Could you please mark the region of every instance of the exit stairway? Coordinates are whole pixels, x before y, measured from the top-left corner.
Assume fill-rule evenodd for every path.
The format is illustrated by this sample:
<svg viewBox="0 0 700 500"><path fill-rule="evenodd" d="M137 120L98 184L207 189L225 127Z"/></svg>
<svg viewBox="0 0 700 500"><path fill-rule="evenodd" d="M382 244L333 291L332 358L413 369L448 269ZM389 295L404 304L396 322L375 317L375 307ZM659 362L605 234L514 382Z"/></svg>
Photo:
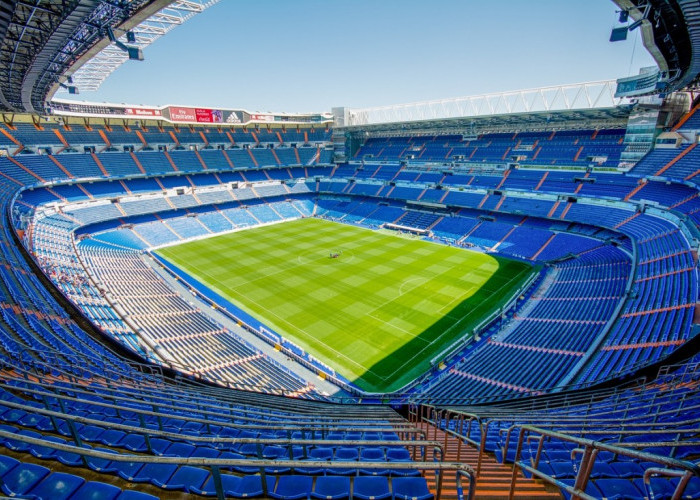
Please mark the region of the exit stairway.
<svg viewBox="0 0 700 500"><path fill-rule="evenodd" d="M483 457L479 473L476 482L475 499L501 500L509 498L510 488L513 470L512 466L499 463L492 454L486 452ZM460 445L458 439L434 427L431 423L423 421L415 424L427 433L427 439L441 442L445 447L444 462L462 462L470 464L476 471L479 453L477 449L464 443ZM526 478L518 471L518 478L513 498L523 500L550 499L559 499L563 498L557 488L539 481ZM441 500L457 500L456 475L447 473L443 479ZM435 476L430 472L425 475L431 492L436 493ZM467 484L463 495L467 494Z"/></svg>

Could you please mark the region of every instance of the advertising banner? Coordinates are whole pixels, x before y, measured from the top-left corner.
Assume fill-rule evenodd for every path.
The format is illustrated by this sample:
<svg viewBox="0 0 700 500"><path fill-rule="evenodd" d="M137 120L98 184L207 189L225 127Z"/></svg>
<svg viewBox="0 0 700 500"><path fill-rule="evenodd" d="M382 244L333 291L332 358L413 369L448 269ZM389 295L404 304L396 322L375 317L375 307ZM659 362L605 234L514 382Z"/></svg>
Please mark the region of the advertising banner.
<svg viewBox="0 0 700 500"><path fill-rule="evenodd" d="M223 123L223 112L217 109L195 108L196 121L199 123Z"/></svg>
<svg viewBox="0 0 700 500"><path fill-rule="evenodd" d="M327 122L332 120L331 115L311 114L292 115L265 113L252 113L242 110L237 110L188 107L182 106L169 106L158 108L150 108L139 106L73 102L56 100L50 103L51 113L59 115L80 115L134 119L140 118L147 119L164 120L176 123L187 123L245 125L252 122L257 123L312 123ZM622 82L617 91L624 90L624 86Z"/></svg>
<svg viewBox="0 0 700 500"><path fill-rule="evenodd" d="M265 114L251 114L250 116L251 120L255 121L259 121L270 122L274 121L274 117L273 115Z"/></svg>
<svg viewBox="0 0 700 500"><path fill-rule="evenodd" d="M225 111L223 115L223 121L228 124L240 124L244 123L243 112L239 111Z"/></svg>
<svg viewBox="0 0 700 500"><path fill-rule="evenodd" d="M216 109L183 107L169 106L169 112L171 121L176 122L199 123L223 123L223 114L222 110Z"/></svg>
<svg viewBox="0 0 700 500"><path fill-rule="evenodd" d="M196 113L195 108L170 106L168 109L169 111L171 121L176 122L196 122Z"/></svg>
<svg viewBox="0 0 700 500"><path fill-rule="evenodd" d="M153 117L161 117L161 111L157 109L138 108L132 107L128 107L124 109L126 115L137 117L144 117L148 118Z"/></svg>

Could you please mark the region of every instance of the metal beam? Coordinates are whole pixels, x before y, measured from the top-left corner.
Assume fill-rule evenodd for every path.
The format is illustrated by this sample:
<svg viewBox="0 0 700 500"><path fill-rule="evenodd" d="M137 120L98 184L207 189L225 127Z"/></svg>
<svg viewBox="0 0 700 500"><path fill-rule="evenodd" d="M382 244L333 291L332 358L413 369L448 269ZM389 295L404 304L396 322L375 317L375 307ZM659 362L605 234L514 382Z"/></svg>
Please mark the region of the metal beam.
<svg viewBox="0 0 700 500"><path fill-rule="evenodd" d="M37 82L49 72L52 60L55 56L65 45L77 28L95 7L99 4L100 0L82 0L72 12L62 20L60 24L48 38L39 52L34 54L31 66L26 71L22 85L21 97L23 108L30 113L43 113L43 99L40 100L42 106L37 109L33 98L36 90Z"/></svg>
<svg viewBox="0 0 700 500"><path fill-rule="evenodd" d="M584 110L615 107L624 104L626 100L614 97L616 86L616 80L608 80L568 85L564 85L455 98L428 101L405 104L347 110L346 126L370 125L374 124L406 122L526 113Z"/></svg>
<svg viewBox="0 0 700 500"><path fill-rule="evenodd" d="M174 28L182 24L198 13L219 2L221 0L177 0L155 12L130 29L135 34L136 42L131 44L143 49ZM109 44L94 55L72 74L73 85L82 91L92 91L97 90L108 76L121 65L128 60L128 55L113 44ZM121 42L127 44L125 31L117 38Z"/></svg>

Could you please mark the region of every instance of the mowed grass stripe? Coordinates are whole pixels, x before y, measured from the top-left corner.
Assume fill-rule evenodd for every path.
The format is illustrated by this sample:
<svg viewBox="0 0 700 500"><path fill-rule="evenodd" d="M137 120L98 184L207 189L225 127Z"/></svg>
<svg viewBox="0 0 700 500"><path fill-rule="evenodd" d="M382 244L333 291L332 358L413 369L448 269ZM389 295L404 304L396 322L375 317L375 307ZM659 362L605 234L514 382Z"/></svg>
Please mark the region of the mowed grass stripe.
<svg viewBox="0 0 700 500"><path fill-rule="evenodd" d="M528 264L423 241L317 219L303 219L280 224L260 227L163 249L158 253L332 367L364 389L372 391L388 391L398 389L426 370L432 356L465 331L469 331L491 311L509 297L532 270ZM330 259L329 253L342 251L339 259Z"/></svg>

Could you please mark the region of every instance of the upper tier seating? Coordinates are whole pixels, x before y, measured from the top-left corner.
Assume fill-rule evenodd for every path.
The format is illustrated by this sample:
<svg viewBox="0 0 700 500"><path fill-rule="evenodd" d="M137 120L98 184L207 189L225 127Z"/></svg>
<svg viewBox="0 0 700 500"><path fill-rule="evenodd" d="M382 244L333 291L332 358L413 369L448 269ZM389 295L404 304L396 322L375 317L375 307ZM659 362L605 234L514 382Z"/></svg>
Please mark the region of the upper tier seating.
<svg viewBox="0 0 700 500"><path fill-rule="evenodd" d="M508 163L514 158L523 165L582 165L586 166L595 160L603 166L617 167L623 147L622 142L625 131L612 129L599 131L591 130L553 132L528 132L512 134L491 133L482 135L475 139L464 139L460 136L430 136L375 138L368 139L357 152L354 157L358 159L372 159L386 161L404 159L421 162L449 162L457 160L468 163Z"/></svg>

